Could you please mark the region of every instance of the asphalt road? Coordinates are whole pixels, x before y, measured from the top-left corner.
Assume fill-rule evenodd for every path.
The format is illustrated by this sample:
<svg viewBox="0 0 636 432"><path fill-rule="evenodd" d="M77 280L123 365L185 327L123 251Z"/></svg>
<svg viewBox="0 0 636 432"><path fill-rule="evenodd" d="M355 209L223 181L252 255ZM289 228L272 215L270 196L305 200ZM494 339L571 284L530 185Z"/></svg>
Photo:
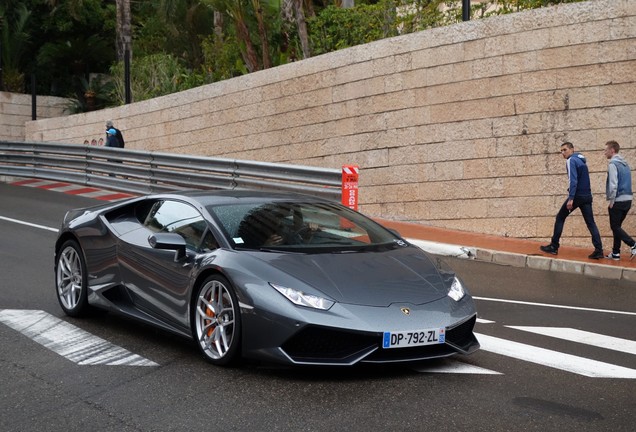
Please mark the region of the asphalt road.
<svg viewBox="0 0 636 432"><path fill-rule="evenodd" d="M621 281L608 281L568 274L507 267L465 260L446 260L461 275L477 299L480 321L476 328L483 349L470 356L406 365L338 369L282 368L256 364L227 369L207 365L191 342L110 314L102 314L90 319L65 318L54 295L53 270L53 246L62 216L67 209L96 204L95 200L24 187L15 187L0 183L0 313L10 311L25 317L43 317L42 312L153 362L155 366L82 365L68 359L0 321L0 431L171 431L194 430L253 431L383 431L388 430L445 431L633 431L636 418L636 285ZM582 340L575 342L558 339L559 335Z"/></svg>

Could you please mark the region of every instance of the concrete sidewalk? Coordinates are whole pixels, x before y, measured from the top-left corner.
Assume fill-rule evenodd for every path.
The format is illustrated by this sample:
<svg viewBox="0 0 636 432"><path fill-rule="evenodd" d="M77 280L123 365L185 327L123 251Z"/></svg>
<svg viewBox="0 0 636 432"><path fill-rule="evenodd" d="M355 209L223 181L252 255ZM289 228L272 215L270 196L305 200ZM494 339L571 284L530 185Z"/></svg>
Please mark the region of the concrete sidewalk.
<svg viewBox="0 0 636 432"><path fill-rule="evenodd" d="M426 251L433 254L473 259L516 267L527 267L541 270L574 273L604 279L624 280L636 283L636 258L630 260L629 254L624 254L619 262L608 259L595 260L587 258L593 248L587 248L560 246L558 256L542 253L539 248L542 243L528 240L449 230L417 224L378 219L377 221L388 227L396 230L405 238ZM610 251L606 249L605 254Z"/></svg>

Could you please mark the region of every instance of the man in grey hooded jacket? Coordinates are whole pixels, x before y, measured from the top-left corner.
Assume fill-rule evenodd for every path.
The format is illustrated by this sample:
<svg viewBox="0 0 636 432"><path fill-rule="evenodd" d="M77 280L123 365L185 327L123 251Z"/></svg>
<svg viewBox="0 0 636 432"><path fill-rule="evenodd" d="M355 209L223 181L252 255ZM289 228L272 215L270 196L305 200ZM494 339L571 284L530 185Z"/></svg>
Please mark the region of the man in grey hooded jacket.
<svg viewBox="0 0 636 432"><path fill-rule="evenodd" d="M626 233L622 228L622 224L626 217L631 207L633 197L632 193L631 174L630 168L626 160L619 154L620 146L616 141L607 141L604 154L609 161L608 167L606 185L606 198L608 202L608 208L610 224L613 235L613 247L612 252L606 257L615 260L620 260L620 252L621 242L625 242L631 249L631 260L636 256L636 243L633 238Z"/></svg>

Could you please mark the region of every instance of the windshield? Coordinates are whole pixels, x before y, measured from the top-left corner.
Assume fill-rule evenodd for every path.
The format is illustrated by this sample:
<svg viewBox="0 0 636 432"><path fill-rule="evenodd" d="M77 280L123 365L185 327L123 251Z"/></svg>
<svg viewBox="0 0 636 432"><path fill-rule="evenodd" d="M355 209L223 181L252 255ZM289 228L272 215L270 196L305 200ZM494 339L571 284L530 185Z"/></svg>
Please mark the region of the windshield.
<svg viewBox="0 0 636 432"><path fill-rule="evenodd" d="M400 238L370 219L337 203L309 202L265 202L210 206L206 209L215 216L236 249L308 252L351 251L396 247L406 245Z"/></svg>

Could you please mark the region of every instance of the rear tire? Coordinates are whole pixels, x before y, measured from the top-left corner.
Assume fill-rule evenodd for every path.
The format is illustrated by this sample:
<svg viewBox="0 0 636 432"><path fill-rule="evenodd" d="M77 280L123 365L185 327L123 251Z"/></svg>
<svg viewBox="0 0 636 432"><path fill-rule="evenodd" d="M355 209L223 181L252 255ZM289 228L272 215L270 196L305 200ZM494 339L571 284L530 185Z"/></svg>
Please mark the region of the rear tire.
<svg viewBox="0 0 636 432"><path fill-rule="evenodd" d="M226 366L236 363L240 355L241 334L242 332L240 310L238 300L233 288L227 279L219 275L214 275L205 279L199 287L193 302L192 315L192 328L193 338L206 360L215 365Z"/></svg>
<svg viewBox="0 0 636 432"><path fill-rule="evenodd" d="M87 313L89 309L88 300L88 289L86 264L80 245L74 240L68 240L62 245L57 255L55 268L56 282L56 292L58 300L65 314L75 317L83 315Z"/></svg>

